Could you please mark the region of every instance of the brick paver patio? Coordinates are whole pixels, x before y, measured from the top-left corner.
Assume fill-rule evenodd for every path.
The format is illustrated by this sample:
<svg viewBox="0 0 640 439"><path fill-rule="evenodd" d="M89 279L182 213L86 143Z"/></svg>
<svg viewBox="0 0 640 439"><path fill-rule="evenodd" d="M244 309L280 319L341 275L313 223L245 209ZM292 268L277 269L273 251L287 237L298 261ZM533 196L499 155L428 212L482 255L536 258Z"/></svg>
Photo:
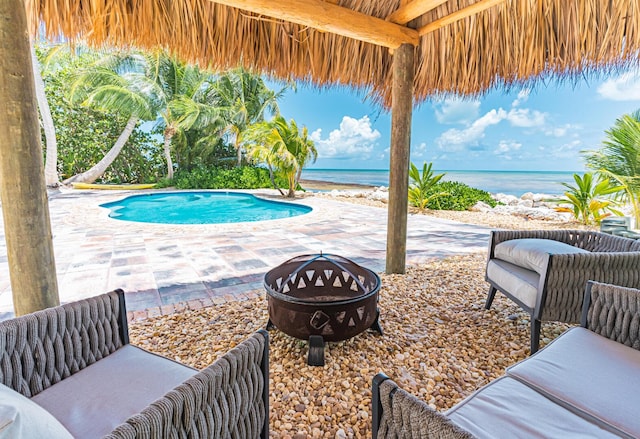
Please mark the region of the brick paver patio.
<svg viewBox="0 0 640 439"><path fill-rule="evenodd" d="M52 194L49 200L60 296L62 303L88 297L116 288L124 289L131 318L170 313L186 308L197 308L231 300L241 300L262 293L262 278L268 270L297 255L320 252L338 254L376 271L384 271L387 213L385 209L314 197L299 198L293 201L313 207L313 212L289 219L246 223L206 225L167 225L136 223L111 219L99 204L127 196L130 192L65 190ZM433 258L482 250L487 247L488 229L476 226L419 215L410 215L408 224L407 263L413 264ZM0 221L0 319L11 318L13 308L3 227ZM272 191L258 191L264 196L274 197Z"/></svg>

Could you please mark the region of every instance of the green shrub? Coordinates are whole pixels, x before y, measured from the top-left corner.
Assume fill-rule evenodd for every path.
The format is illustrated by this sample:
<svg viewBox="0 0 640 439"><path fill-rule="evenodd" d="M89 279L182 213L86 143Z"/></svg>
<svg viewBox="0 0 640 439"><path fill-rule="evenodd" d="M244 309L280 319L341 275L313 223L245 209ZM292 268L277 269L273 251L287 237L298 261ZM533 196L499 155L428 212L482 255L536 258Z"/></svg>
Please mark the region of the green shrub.
<svg viewBox="0 0 640 439"><path fill-rule="evenodd" d="M443 178L445 174L434 175L432 168L433 163L423 162L422 175L414 163L411 161L409 171L410 185L408 191L408 198L409 204L416 207L422 211L436 198L448 194L441 192L435 192L431 189Z"/></svg>
<svg viewBox="0 0 640 439"><path fill-rule="evenodd" d="M571 207L563 206L556 207L556 210L562 212L571 212L576 220L578 220L587 225L594 223L599 224L602 219L612 214L623 215L623 213L613 208L618 204L615 200L606 197L620 192L626 188L621 185L614 185L609 178L594 178L591 173L586 173L582 176L576 174L572 175L577 185L574 186L568 183L560 183L568 189L564 194L564 198L558 198L548 201L567 204Z"/></svg>
<svg viewBox="0 0 640 439"><path fill-rule="evenodd" d="M440 182L432 187L429 192L433 194L439 193L444 194L436 197L429 201L426 207L433 210L449 210L462 211L467 210L479 201L481 201L495 208L497 203L488 192L472 187L460 182L447 182Z"/></svg>
<svg viewBox="0 0 640 439"><path fill-rule="evenodd" d="M199 167L195 168L190 171L180 171L176 172L173 181L164 180L160 182L159 187L174 186L179 189L247 189L268 188L272 187L268 170L259 167L245 166L244 167L227 169L214 167L210 168L204 167Z"/></svg>

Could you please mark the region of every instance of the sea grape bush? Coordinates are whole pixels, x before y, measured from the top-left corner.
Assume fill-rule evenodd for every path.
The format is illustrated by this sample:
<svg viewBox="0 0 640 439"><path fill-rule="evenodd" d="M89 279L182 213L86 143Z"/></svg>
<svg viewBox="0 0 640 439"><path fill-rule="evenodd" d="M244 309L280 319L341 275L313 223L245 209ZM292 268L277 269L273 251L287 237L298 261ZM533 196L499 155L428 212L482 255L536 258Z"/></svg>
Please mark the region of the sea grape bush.
<svg viewBox="0 0 640 439"><path fill-rule="evenodd" d="M160 185L165 187L170 185L180 189L247 189L270 188L272 187L269 177L269 173L267 169L259 167L249 166L242 166L229 169L217 167L197 167L189 171L177 171L172 181L165 181Z"/></svg>
<svg viewBox="0 0 640 439"><path fill-rule="evenodd" d="M481 201L494 208L498 204L491 196L491 194L483 190L471 187L461 182L455 182L446 181L438 183L429 189L429 194L441 194L427 202L426 208L434 210L447 210L462 211L467 210L479 201Z"/></svg>

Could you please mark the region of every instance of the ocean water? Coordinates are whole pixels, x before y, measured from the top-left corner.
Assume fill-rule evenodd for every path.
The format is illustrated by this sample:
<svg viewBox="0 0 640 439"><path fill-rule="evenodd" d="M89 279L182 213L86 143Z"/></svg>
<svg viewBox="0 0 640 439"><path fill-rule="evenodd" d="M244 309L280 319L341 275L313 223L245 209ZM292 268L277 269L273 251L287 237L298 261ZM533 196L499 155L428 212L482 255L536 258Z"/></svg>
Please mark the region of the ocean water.
<svg viewBox="0 0 640 439"><path fill-rule="evenodd" d="M436 174L445 173L443 180L461 182L473 187L485 190L491 193L501 193L518 196L528 192L548 194L552 195L561 194L567 189L560 183L574 183L573 176L574 172L538 171L455 171L437 170ZM389 170L359 170L337 169L304 169L302 175L303 179L316 180L339 183L348 183L378 186L389 186Z"/></svg>

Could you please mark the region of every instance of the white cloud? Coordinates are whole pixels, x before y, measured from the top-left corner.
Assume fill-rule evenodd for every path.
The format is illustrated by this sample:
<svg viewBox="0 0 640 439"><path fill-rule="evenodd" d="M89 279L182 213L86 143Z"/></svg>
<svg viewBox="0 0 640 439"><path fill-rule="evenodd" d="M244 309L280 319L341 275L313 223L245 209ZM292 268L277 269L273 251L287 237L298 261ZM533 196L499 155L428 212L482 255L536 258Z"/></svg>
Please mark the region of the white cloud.
<svg viewBox="0 0 640 439"><path fill-rule="evenodd" d="M575 139L558 146L554 146L547 149L547 155L553 159L560 160L576 160L579 156L579 152L583 145L582 141L579 139Z"/></svg>
<svg viewBox="0 0 640 439"><path fill-rule="evenodd" d="M516 99L512 102L512 107L514 108L527 101L530 93L530 89L524 89L526 90L521 90L518 94Z"/></svg>
<svg viewBox="0 0 640 439"><path fill-rule="evenodd" d="M566 124L561 126L550 127L544 131L546 135L560 138L561 137L565 137L570 134L574 137L578 135L577 133L582 127L576 124Z"/></svg>
<svg viewBox="0 0 640 439"><path fill-rule="evenodd" d="M348 116L344 116L339 128L332 131L326 139L322 139L322 130L318 129L313 132L310 137L315 143L318 153L319 158L345 158L354 157L368 159L377 141L381 135L379 131L372 128L370 120L367 116L357 119Z"/></svg>
<svg viewBox="0 0 640 439"><path fill-rule="evenodd" d="M462 150L464 146L476 142L484 137L484 132L488 127L499 123L507 117L507 113L501 108L497 110L493 109L481 117L477 119L465 129L450 129L441 134L436 140L438 147L450 151L458 151Z"/></svg>
<svg viewBox="0 0 640 439"><path fill-rule="evenodd" d="M498 145L496 149L494 151L495 154L503 154L519 150L522 146L522 144L518 142L512 141L501 140Z"/></svg>
<svg viewBox="0 0 640 439"><path fill-rule="evenodd" d="M418 146L413 146L411 152L411 156L414 158L420 158L424 157L427 150L427 145L425 142L421 142Z"/></svg>
<svg viewBox="0 0 640 439"><path fill-rule="evenodd" d="M434 104L436 120L440 123L445 124L468 123L478 117L480 106L480 100L466 100L455 98L446 98L442 101Z"/></svg>
<svg viewBox="0 0 640 439"><path fill-rule="evenodd" d="M597 91L600 96L605 99L617 101L633 101L640 100L640 71L630 71L617 76L619 77L610 78L598 87Z"/></svg>
<svg viewBox="0 0 640 439"><path fill-rule="evenodd" d="M530 135L537 131L544 132L547 136L563 137L580 126L567 124L560 127L552 127L549 113L521 106L529 99L530 90L526 89L520 91L508 110L501 108L493 109L478 118L467 123L465 128L451 128L442 133L435 141L436 146L442 150L458 152L465 150L471 151L488 149L481 142L488 128L505 121L514 128L529 129L523 133ZM495 153L507 153L503 150L508 147L510 151L514 151L516 145L522 146L514 142L508 143L501 142ZM446 115L449 108L449 102L445 100L440 110L436 109L436 115Z"/></svg>
<svg viewBox="0 0 640 439"><path fill-rule="evenodd" d="M546 113L543 113L537 110L523 109L514 108L509 111L506 118L510 123L513 126L526 128L544 126L546 118Z"/></svg>

